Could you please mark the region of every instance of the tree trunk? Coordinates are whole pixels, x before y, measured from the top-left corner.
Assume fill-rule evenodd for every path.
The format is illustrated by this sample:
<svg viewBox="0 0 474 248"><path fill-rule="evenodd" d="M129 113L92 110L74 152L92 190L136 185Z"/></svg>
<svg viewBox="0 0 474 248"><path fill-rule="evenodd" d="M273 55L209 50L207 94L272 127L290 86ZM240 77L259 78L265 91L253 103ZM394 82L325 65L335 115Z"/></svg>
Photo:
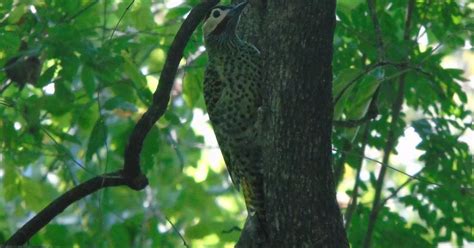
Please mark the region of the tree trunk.
<svg viewBox="0 0 474 248"><path fill-rule="evenodd" d="M335 22L335 0L316 1L298 0L253 0L242 17L240 28L241 37L257 46L262 53L264 64L264 78L266 119L264 125L264 161L265 197L269 236L268 247L349 247L336 197L335 184L331 164L331 139L333 106L332 101L332 44ZM252 247L243 243L244 230L239 247Z"/></svg>

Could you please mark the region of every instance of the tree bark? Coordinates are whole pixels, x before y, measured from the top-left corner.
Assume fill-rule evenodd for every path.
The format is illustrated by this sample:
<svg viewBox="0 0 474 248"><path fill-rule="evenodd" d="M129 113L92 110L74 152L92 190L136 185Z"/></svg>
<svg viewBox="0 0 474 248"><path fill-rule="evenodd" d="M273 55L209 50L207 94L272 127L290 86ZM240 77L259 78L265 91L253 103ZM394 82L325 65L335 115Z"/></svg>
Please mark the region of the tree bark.
<svg viewBox="0 0 474 248"><path fill-rule="evenodd" d="M264 163L265 197L269 238L267 242L268 247L349 247L336 197L335 184L331 163L331 141L333 106L332 101L332 45L335 22L335 1L279 0L272 1L254 0L242 18L240 29L241 37L257 46L262 53L264 64L264 105L266 113L264 124ZM253 247L244 245L240 241L240 247Z"/></svg>

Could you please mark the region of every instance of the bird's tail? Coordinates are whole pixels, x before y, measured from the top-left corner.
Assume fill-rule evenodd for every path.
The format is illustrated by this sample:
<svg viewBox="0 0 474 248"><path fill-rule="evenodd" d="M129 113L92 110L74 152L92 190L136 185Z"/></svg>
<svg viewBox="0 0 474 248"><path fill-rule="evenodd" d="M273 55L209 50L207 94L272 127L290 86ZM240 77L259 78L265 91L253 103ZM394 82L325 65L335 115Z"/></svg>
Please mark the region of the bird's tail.
<svg viewBox="0 0 474 248"><path fill-rule="evenodd" d="M242 183L242 189L248 213L251 216L256 215L259 223L260 229L267 234L266 227L267 229L267 224L264 197L264 192L263 181L260 174L253 178L243 178Z"/></svg>

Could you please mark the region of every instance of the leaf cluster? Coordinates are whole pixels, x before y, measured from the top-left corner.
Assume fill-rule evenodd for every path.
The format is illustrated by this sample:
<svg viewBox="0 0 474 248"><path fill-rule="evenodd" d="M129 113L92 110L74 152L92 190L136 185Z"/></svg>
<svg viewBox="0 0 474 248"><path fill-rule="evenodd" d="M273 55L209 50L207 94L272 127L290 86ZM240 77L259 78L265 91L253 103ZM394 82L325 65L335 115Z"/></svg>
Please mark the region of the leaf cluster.
<svg viewBox="0 0 474 248"><path fill-rule="evenodd" d="M146 0L137 1L128 9L129 1L67 1L45 0L18 1L9 0L0 2L0 63L2 70L0 74L1 89L0 108L0 205L4 210L0 216L0 243L4 242L24 221L66 190L96 175L123 167L123 155L129 135L135 124L151 102L169 46L184 17L198 1L187 1L171 8L168 3ZM203 118L202 75L207 59L202 50L202 33L198 30L186 48L179 70L168 111L147 136L140 160L143 172L149 177L151 187L142 193L131 192L125 188L116 188L93 195L68 208L65 212L31 239L29 245L41 245L93 247L176 247L183 243L181 232L188 244L224 244L236 240L238 232L222 233L243 223L243 205L230 185L219 157L215 157L215 148L206 152L201 151L204 146L204 134L209 135L210 129ZM6 73L9 60L25 54L33 55L41 61L41 73L37 80L19 85ZM196 115L201 116L200 125L205 125L207 133L196 132ZM28 44L26 49L20 49L22 43ZM126 10L123 20L118 21Z"/></svg>
<svg viewBox="0 0 474 248"><path fill-rule="evenodd" d="M335 158L335 170L340 181L339 189L347 192L349 206L344 210L351 243L356 247L362 246L373 210L378 211L372 241L373 247L399 247L402 241L404 247L433 247L443 243L453 242L461 246L466 242L473 242L473 168L472 149L463 137L468 132L472 132L472 91L466 92L468 83L463 70L449 67L445 62L448 58L459 59L463 53L469 53L464 44L473 41L472 23L473 11L472 6L455 1L415 1L410 26L406 31L408 1L396 1L382 0L377 2L375 8L381 31L380 38L369 16L368 1L338 1L334 61L334 76L335 120L347 121L365 118L372 103L376 108L377 116L354 128L336 127L334 132ZM365 158L378 158L373 154L379 154L381 159L386 152L392 155L386 164L378 164ZM397 119L393 119L400 86L402 91L401 112ZM373 206L374 192L378 183L382 184L382 200ZM380 183L380 167L390 167L382 176L386 179ZM407 142L413 143L410 151L401 146ZM383 40L383 48L377 44L378 37ZM399 171L408 171L409 177Z"/></svg>

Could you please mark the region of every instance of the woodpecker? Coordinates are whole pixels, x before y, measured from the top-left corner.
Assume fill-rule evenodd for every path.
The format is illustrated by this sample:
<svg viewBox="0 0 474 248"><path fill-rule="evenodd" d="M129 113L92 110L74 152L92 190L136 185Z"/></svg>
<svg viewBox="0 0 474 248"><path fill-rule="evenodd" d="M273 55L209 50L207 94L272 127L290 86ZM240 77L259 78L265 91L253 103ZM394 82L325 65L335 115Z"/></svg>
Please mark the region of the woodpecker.
<svg viewBox="0 0 474 248"><path fill-rule="evenodd" d="M205 73L204 86L204 98L211 123L232 181L237 188L242 188L247 209L249 215L257 217L260 226L265 231L265 217L261 146L260 139L262 117L261 82L261 63L259 50L253 45L242 40L237 36L236 31L241 14L248 1L232 6L216 6L208 13L203 24L204 42L209 59Z"/></svg>

